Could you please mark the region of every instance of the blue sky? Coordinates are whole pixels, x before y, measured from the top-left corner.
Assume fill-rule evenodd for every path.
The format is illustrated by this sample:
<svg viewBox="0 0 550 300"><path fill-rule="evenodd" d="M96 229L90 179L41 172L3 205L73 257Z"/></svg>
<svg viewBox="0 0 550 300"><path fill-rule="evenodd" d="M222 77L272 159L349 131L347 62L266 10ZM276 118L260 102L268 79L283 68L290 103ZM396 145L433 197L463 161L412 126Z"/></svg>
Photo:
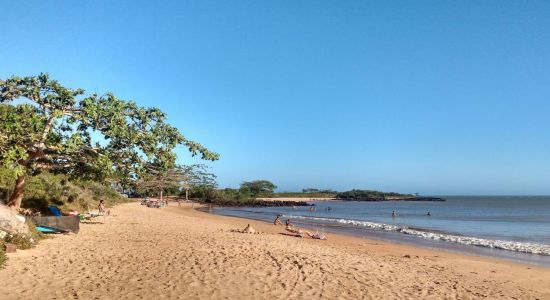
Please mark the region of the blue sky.
<svg viewBox="0 0 550 300"><path fill-rule="evenodd" d="M0 56L0 77L31 75L46 72L68 86L85 88L89 92L113 92L121 98L134 100L145 106L158 106L169 114L169 120L189 138L198 141L221 154L221 160L210 164L221 186L237 187L242 180L269 179L286 191L310 187L338 189L362 188L430 194L550 194L550 12L550 3L546 1L225 1L54 1L2 1ZM180 163L196 162L182 149L178 149Z"/></svg>

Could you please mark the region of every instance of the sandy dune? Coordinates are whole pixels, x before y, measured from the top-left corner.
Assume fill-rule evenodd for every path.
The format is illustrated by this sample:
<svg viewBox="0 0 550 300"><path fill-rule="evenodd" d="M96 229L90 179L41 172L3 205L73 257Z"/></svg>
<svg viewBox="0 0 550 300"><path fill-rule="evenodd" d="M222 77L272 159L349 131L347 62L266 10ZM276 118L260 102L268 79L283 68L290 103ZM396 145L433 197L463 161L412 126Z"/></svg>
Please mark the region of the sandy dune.
<svg viewBox="0 0 550 300"><path fill-rule="evenodd" d="M5 269L0 271L0 299L236 299L310 299L321 298L332 299L407 298L430 299L464 299L481 298L550 299L550 269L546 269L483 258L464 256L355 238L329 235L327 241L304 239L281 235L282 227L234 218L214 216L191 210L189 206L152 209L132 203L113 208L113 216L107 218L104 224L83 224L80 234L59 236L42 242L37 248L12 254ZM243 234L230 232L231 229L243 228L249 223L264 234Z"/></svg>

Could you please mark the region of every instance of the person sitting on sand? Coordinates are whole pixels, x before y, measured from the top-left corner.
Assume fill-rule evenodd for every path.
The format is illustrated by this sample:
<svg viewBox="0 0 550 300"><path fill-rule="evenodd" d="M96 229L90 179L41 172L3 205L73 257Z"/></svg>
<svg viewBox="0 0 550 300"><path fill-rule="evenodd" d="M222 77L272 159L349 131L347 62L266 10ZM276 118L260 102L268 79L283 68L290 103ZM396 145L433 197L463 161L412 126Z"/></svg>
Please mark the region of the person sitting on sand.
<svg viewBox="0 0 550 300"><path fill-rule="evenodd" d="M280 220L280 216L282 215L277 215L274 221L274 225L282 225L281 221Z"/></svg>
<svg viewBox="0 0 550 300"><path fill-rule="evenodd" d="M291 227L294 225L291 224L289 219L288 218L285 222L285 226L287 227Z"/></svg>
<svg viewBox="0 0 550 300"><path fill-rule="evenodd" d="M104 200L100 200L99 202L98 209L99 213L101 213L105 214L106 211L105 206Z"/></svg>

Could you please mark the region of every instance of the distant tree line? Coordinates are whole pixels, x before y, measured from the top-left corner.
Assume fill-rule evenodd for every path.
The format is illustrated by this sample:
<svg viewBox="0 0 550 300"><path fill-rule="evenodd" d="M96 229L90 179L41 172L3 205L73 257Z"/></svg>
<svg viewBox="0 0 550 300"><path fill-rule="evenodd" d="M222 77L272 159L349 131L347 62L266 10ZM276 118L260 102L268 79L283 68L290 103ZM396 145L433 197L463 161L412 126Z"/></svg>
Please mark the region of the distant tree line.
<svg viewBox="0 0 550 300"><path fill-rule="evenodd" d="M319 193L323 194L336 194L336 191L330 189L326 189L308 188L304 188L303 190L302 188L302 193L309 194Z"/></svg>
<svg viewBox="0 0 550 300"><path fill-rule="evenodd" d="M408 198L412 198L415 196L411 194L403 194L392 192L382 192L374 190L364 190L354 189L350 191L340 192L336 194L337 199L348 200L371 201L383 201L393 199Z"/></svg>
<svg viewBox="0 0 550 300"><path fill-rule="evenodd" d="M228 204L226 205L234 204L239 205L256 201L256 198L267 197L271 197L278 186L267 180L255 180L253 181L245 181L240 185L239 189L228 188L220 189L215 189L210 186L198 185L193 187L189 192L189 196L202 202L221 204Z"/></svg>

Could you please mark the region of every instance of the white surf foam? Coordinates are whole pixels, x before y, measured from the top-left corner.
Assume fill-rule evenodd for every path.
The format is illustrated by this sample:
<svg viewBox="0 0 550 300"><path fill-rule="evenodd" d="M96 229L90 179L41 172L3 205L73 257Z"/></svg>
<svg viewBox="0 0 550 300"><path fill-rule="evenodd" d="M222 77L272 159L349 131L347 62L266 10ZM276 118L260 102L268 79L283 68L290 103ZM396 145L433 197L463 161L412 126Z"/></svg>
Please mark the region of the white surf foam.
<svg viewBox="0 0 550 300"><path fill-rule="evenodd" d="M340 224L379 230L397 232L422 238L456 243L461 244L508 250L512 251L544 255L550 255L550 245L499 240L484 239L480 238L454 235L434 232L417 230L399 226L373 222L347 219L339 219L286 215L282 217L285 218L311 220L323 222L336 223Z"/></svg>

